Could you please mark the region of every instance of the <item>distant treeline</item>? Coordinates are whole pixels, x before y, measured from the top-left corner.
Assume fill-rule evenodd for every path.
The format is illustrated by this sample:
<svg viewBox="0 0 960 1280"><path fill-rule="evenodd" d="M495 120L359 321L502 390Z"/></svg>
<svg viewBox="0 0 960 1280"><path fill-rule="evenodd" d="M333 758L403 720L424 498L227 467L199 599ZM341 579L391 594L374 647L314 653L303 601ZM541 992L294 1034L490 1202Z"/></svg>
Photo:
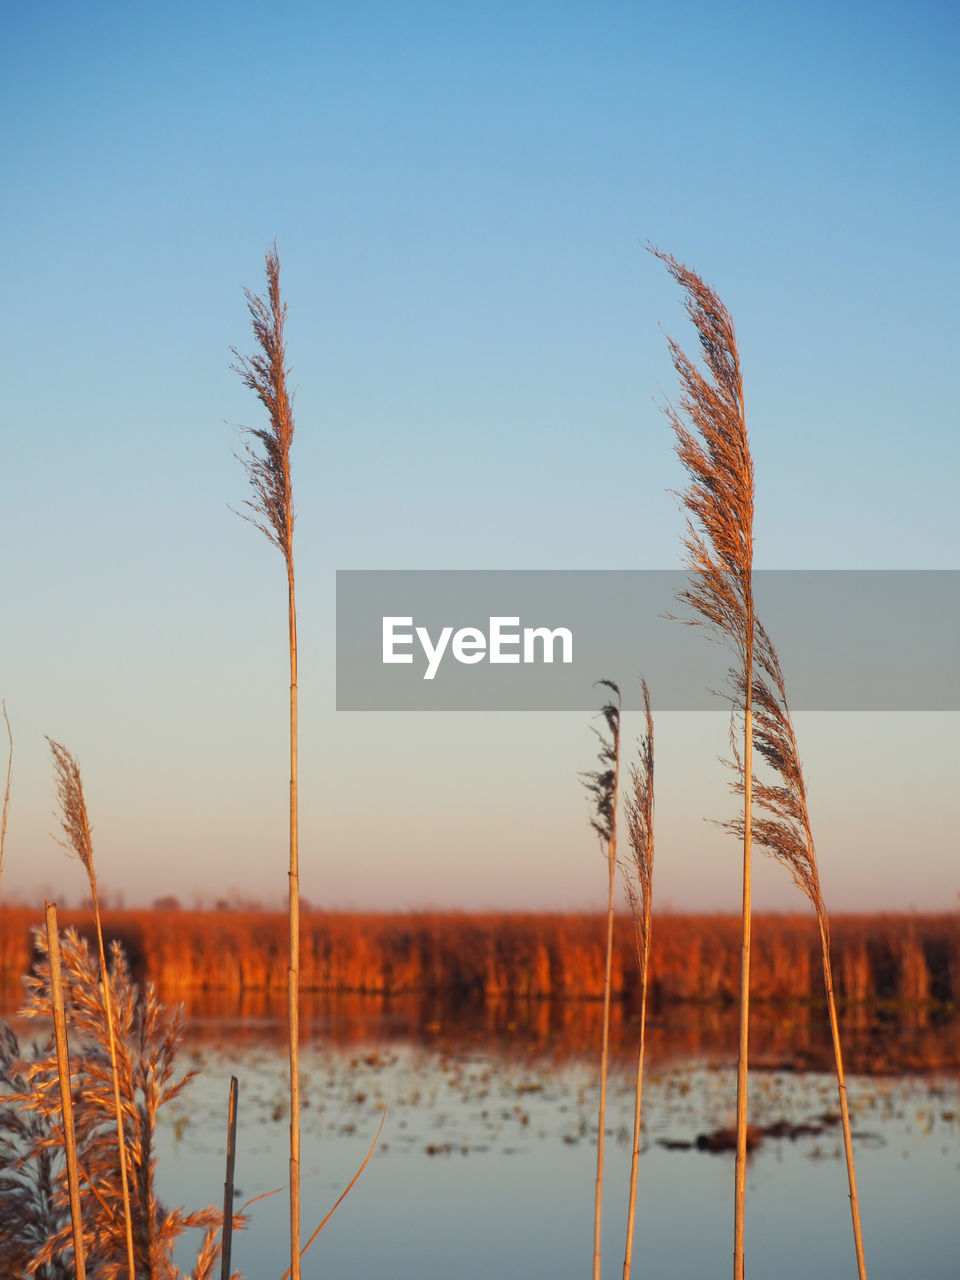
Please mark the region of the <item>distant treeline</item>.
<svg viewBox="0 0 960 1280"><path fill-rule="evenodd" d="M484 913L363 914L308 912L302 918L301 987L303 991L394 995L440 992L463 998L600 999L603 986L604 922L600 914ZM208 992L281 992L286 988L287 918L280 912L156 910L117 910L105 914L105 932L122 943L136 973L154 980L165 994ZM960 1003L960 913L841 915L832 920L832 951L838 996L848 1005L877 1001L911 1005ZM651 993L654 1010L676 1002L710 1005L735 1003L738 995L740 928L737 916L663 914L654 919ZM763 1002L818 1001L824 996L816 926L812 916L761 914L754 917L752 987L754 998ZM32 958L31 926L40 918L25 907L0 908L0 983L8 987L29 970ZM633 922L626 915L617 921L612 987L619 1002L629 1011L636 996L637 976ZM60 922L90 932L90 917L83 911L63 911Z"/></svg>

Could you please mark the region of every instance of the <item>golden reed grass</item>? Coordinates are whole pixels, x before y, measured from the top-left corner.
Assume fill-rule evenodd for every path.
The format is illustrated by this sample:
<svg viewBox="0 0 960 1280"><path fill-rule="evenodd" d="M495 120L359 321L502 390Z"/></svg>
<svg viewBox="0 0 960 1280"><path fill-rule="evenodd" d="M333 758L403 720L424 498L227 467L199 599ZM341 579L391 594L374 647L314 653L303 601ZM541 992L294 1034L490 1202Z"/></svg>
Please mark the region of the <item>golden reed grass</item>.
<svg viewBox="0 0 960 1280"><path fill-rule="evenodd" d="M45 913L46 934L49 960L50 987L61 1103L62 1124L76 1280L85 1280L86 1271L75 1133L73 1115L72 1088L56 905L47 902Z"/></svg>
<svg viewBox="0 0 960 1280"><path fill-rule="evenodd" d="M93 856L92 832L88 817L79 767L76 760L64 746L47 737L54 760L57 793L61 811L61 825L66 838L63 846L74 851L85 869L90 887L95 919L104 1007L113 1085L115 1117L126 1239L128 1276L132 1280L136 1277L134 1254L133 1229L128 1178L128 1157L120 1093L116 1035L104 943L102 921Z"/></svg>
<svg viewBox="0 0 960 1280"><path fill-rule="evenodd" d="M632 858L624 862L625 876L635 931L638 969L640 981L639 1034L636 1076L633 1140L629 1186L627 1226L622 1280L629 1280L632 1263L638 1172L642 1124L642 1098L650 951L652 931L652 895L654 852L654 732L647 681L641 680L645 719L645 732L639 743L639 762L631 762L631 787L627 802L627 829Z"/></svg>
<svg viewBox="0 0 960 1280"><path fill-rule="evenodd" d="M257 396L268 415L266 428L247 428L243 461L255 497L246 504L252 514L247 517L284 556L288 598L290 783L289 788L288 950L288 1002L290 1106L290 1155L289 1160L291 1273L294 1280L300 1280L300 1154L299 1025L300 931L298 833L298 702L297 633L293 547L294 516L290 455L294 432L291 396L288 392L285 335L286 307L280 293L280 266L275 244L265 261L267 289L265 298L244 290L257 350L247 357L232 349L243 384Z"/></svg>
<svg viewBox="0 0 960 1280"><path fill-rule="evenodd" d="M138 1280L175 1280L182 1275L172 1256L179 1239L186 1230L202 1230L192 1280L212 1280L220 1250L221 1211L213 1206L194 1212L164 1206L156 1196L155 1178L159 1108L176 1099L195 1072L177 1073L176 1059L184 1028L180 1011L170 1015L149 983L143 988L132 980L122 948L111 946L112 967L106 984L95 953L69 926L57 941L62 957L63 1002L69 1013L73 1049L71 1067L83 1244L88 1274L103 1280L120 1280L129 1273L126 1204L130 1206ZM68 1274L61 1261L71 1245L73 1231L62 1159L65 1141L56 1100L62 1078L52 1043L33 1043L22 1052L10 1027L0 1025L0 1083L7 1086L0 1124L0 1255L10 1276ZM46 933L34 930L38 961L26 982L26 997L19 1017L45 1023L54 1016L54 979ZM130 1174L128 1201L124 1199L113 1132L116 1075L110 1062L105 997L109 986Z"/></svg>
<svg viewBox="0 0 960 1280"><path fill-rule="evenodd" d="M785 866L814 909L820 937L822 966L834 1052L855 1250L860 1280L867 1280L859 1210L850 1120L832 972L829 922L820 883L803 770L779 659L767 631L757 622L757 675L754 687L755 733L758 755L769 768L773 781L752 780L759 815L754 821L754 838L759 846ZM736 736L732 734L736 775L735 790L742 790L746 783L746 763L737 755ZM916 984L915 963L904 972L907 984Z"/></svg>
<svg viewBox="0 0 960 1280"><path fill-rule="evenodd" d="M601 708L599 714L605 725L606 733L595 729L599 742L599 769L582 775L582 779L592 799L593 809L591 824L598 835L607 864L608 880L608 902L604 960L603 1009L601 1036L600 1092L598 1116L597 1159L594 1214L593 1280L600 1279L603 1173L613 947L614 942L617 815L619 784L621 704L620 690L613 681L602 679L596 685L609 689L613 695Z"/></svg>
<svg viewBox="0 0 960 1280"><path fill-rule="evenodd" d="M683 291L685 309L696 330L707 373L706 377L673 340L668 339L672 361L683 391L677 408L668 403L665 410L675 432L677 452L690 481L681 498L689 516L684 541L687 565L694 574L679 599L695 611L691 623L704 626L731 646L737 659L736 682L742 691L744 784L743 792L742 933L740 973L740 1035L737 1076L737 1140L734 1213L734 1280L743 1280L751 938L752 690L754 611L752 576L754 491L752 462L745 425L742 375L732 317L714 291L694 272L665 252L651 248Z"/></svg>

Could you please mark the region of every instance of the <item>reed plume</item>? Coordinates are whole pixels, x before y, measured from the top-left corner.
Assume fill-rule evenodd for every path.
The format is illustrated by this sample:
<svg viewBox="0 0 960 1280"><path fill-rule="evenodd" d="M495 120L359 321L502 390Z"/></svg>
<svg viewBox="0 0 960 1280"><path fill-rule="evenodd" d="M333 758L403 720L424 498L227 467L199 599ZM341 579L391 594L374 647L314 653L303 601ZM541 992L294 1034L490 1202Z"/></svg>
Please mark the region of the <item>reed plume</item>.
<svg viewBox="0 0 960 1280"><path fill-rule="evenodd" d="M675 432L677 452L691 483L681 497L688 514L685 538L686 562L694 575L678 598L698 615L689 620L731 645L737 658L736 682L742 696L744 778L741 971L737 1095L737 1135L734 1218L734 1280L743 1280L751 928L752 697L754 618L752 573L754 489L752 463L745 426L742 378L732 317L717 295L699 276L670 255L650 247L685 293L685 308L696 329L707 373L706 377L671 338L668 342L672 361L683 391L677 408L668 403L665 410Z"/></svg>
<svg viewBox="0 0 960 1280"><path fill-rule="evenodd" d="M182 1011L169 1014L151 986L141 991L132 980L122 949L114 942L109 986L118 1046L120 1090L127 1133L137 1280L187 1280L173 1261L174 1246L184 1231L198 1229L204 1232L190 1280L214 1280L223 1214L211 1207L194 1212L162 1206L155 1193L156 1133L159 1109L179 1096L196 1072L176 1073L176 1057L183 1033ZM20 1264L14 1274L49 1280L73 1280L74 1272L62 1262L72 1240L67 1181L62 1159L64 1133L55 1121L59 1085L55 1049L49 1041L23 1056L11 1030L0 1028L0 1079L13 1087L5 1101L11 1108L0 1113L0 1154L14 1156L0 1180L0 1239ZM112 1133L115 1077L111 1060L104 995L108 984L98 981L98 964L74 929L66 929L61 941L64 994L76 1047L73 1059L75 1123L83 1238L89 1273L101 1280L121 1280L128 1268L125 1208ZM34 932L40 961L27 981L27 997L20 1016L48 1020L53 1014L49 950L43 932Z"/></svg>
<svg viewBox="0 0 960 1280"><path fill-rule="evenodd" d="M245 502L252 514L246 517L281 551L290 568L292 564L292 537L294 521L291 480L290 455L294 432L292 402L287 390L288 374L284 333L287 307L281 299L279 279L280 266L275 247L266 256L267 295L264 299L245 288L244 293L258 350L249 358L230 348L238 363L231 367L238 372L245 387L253 392L267 411L269 426L265 428L244 428L244 463L255 497Z"/></svg>
<svg viewBox="0 0 960 1280"><path fill-rule="evenodd" d="M287 577L290 686L289 706L290 742L288 913L289 920L288 1012L290 1096L290 1157L289 1161L291 1274L294 1280L300 1280L300 1148L299 1037L300 928L298 837L298 728L297 639L293 545L294 512L292 498L290 454L294 431L292 404L287 388L288 370L284 335L287 305L281 299L279 278L280 266L275 246L265 257L267 288L265 299L244 289L256 347L254 354L245 358L232 348L237 363L233 366L245 386L255 394L268 414L268 425L263 428L247 428L243 461L254 495L246 504L252 514L246 517L283 553Z"/></svg>
<svg viewBox="0 0 960 1280"><path fill-rule="evenodd" d="M97 932L104 1011L112 1073L115 1121L118 1148L127 1254L127 1267L130 1280L136 1280L132 1223L128 1177L128 1158L121 1102L117 1047L108 970L104 947L102 921L93 856L92 832L88 818L78 762L65 747L47 736L53 755L58 798L61 810L61 823L66 839L63 846L74 851L84 867L89 882Z"/></svg>
<svg viewBox="0 0 960 1280"><path fill-rule="evenodd" d="M608 737L600 730L595 730L600 743L599 756L600 769L583 774L582 779L592 799L594 812L590 822L599 838L607 860L608 870L608 904L603 1004L597 1164L595 1195L593 1279L599 1280L600 1272L603 1171L612 966L616 861L616 833L620 748L620 690L614 682L604 679L596 683L611 690L614 696L601 707L599 714L605 724Z"/></svg>
<svg viewBox="0 0 960 1280"><path fill-rule="evenodd" d="M654 734L648 687L645 680L641 680L645 717L645 732L639 743L639 762L630 763L631 789L626 805L627 828L633 858L624 862L625 877L634 924L640 982L640 1030L636 1080L634 1125L623 1280L629 1280L631 1271L642 1119L642 1095L645 1041L645 1018L647 1001L652 917L652 883L654 859Z"/></svg>
<svg viewBox="0 0 960 1280"><path fill-rule="evenodd" d="M811 903L817 919L839 1097L855 1249L860 1280L867 1280L857 1194L850 1121L832 974L829 922L820 883L803 770L779 659L771 639L757 619L753 693L755 746L778 782L767 782L753 777L752 790L758 813L753 822L753 840L791 872L793 879ZM738 749L738 734L731 724L731 737L736 775L734 790L741 794L747 784L745 763ZM742 823L738 819L726 825L740 832ZM742 682L737 690L740 697L743 693Z"/></svg>

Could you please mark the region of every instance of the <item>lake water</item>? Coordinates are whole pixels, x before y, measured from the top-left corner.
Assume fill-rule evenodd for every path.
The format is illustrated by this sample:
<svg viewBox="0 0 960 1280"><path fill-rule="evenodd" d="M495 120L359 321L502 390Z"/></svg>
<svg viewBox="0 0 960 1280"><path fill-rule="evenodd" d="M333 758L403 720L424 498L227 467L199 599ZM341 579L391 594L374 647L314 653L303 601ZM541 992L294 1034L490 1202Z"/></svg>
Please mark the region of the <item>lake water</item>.
<svg viewBox="0 0 960 1280"><path fill-rule="evenodd" d="M362 1177L305 1256L303 1276L412 1280L443 1275L468 1280L514 1277L580 1278L591 1274L598 1076L594 1054L510 1031L508 1019L492 1037L481 1026L451 1034L430 1021L410 1036L377 1011L348 1025L308 1023L303 1050L302 1173L305 1241L365 1159L386 1106L382 1137ZM960 1270L960 1090L956 1073L877 1076L851 1074L848 1082L866 1257L871 1280L957 1280ZM735 1064L725 1042L716 1053L653 1052L646 1074L633 1275L699 1280L731 1273L734 1155L699 1149L696 1141L734 1124ZM827 1073L772 1068L751 1073L751 1124L768 1131L751 1156L747 1181L747 1276L794 1280L856 1276L835 1081ZM287 1175L286 1058L282 1024L266 1016L259 1020L199 1020L183 1050L183 1063L201 1071L185 1095L167 1107L160 1134L158 1180L163 1200L193 1208L222 1201L229 1076L241 1081L236 1179L238 1206L285 1184ZM634 1090L630 1057L623 1051L616 1058L608 1097L603 1246L603 1275L620 1276L623 1258ZM233 1263L249 1277L280 1279L286 1268L286 1191L249 1205L249 1227L235 1236Z"/></svg>

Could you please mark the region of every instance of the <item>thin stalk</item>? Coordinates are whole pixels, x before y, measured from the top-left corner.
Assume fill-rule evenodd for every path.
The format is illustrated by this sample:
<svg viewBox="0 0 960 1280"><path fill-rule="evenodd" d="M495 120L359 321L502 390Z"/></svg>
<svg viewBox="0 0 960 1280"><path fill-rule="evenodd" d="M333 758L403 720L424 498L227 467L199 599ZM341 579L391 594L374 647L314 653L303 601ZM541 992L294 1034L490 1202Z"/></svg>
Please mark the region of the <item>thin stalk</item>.
<svg viewBox="0 0 960 1280"><path fill-rule="evenodd" d="M223 1223L221 1263L221 1280L229 1280L232 1245L234 1185L236 1148L238 1081L237 1076L231 1076L228 1103L227 1145L224 1193Z"/></svg>
<svg viewBox="0 0 960 1280"><path fill-rule="evenodd" d="M92 833L87 814L79 768L76 760L63 746L48 737L55 763L58 793L62 810L62 825L67 838L66 847L73 848L86 870L91 892L96 927L104 1008L111 1065L127 1254L129 1280L136 1280L132 1216L129 1187L128 1158L121 1100L116 1036L107 963L104 946L102 920L93 857Z"/></svg>
<svg viewBox="0 0 960 1280"><path fill-rule="evenodd" d="M255 496L246 503L253 515L246 516L284 556L287 575L290 682L290 719L289 868L288 872L289 924L288 1009L290 1090L290 1241L292 1280L300 1280L300 1110L299 1087L299 1008L300 948L298 843L298 722L297 649L293 546L294 513L292 495L290 452L294 433L292 400L287 388L288 372L284 334L286 307L281 298L276 247L266 257L267 292L264 299L244 290L257 348L251 357L242 357L234 348L237 364L233 366L247 388L255 393L268 414L268 427L247 429L246 457L242 459Z"/></svg>
<svg viewBox="0 0 960 1280"><path fill-rule="evenodd" d="M609 872L605 967L602 1026L600 1096L598 1122L597 1165L595 1189L593 1280L600 1280L601 1232L605 1122L608 1064L614 920L616 853L615 830L608 843L607 855Z"/></svg>
<svg viewBox="0 0 960 1280"><path fill-rule="evenodd" d="M737 1136L735 1178L734 1237L734 1280L744 1280L744 1229L747 1147L750 975L752 919L751 886L752 768L752 699L753 613L751 596L748 600L746 657L744 665L744 730L743 753L745 769L743 832L742 922L739 1029L737 1080Z"/></svg>
<svg viewBox="0 0 960 1280"><path fill-rule="evenodd" d="M645 1019L648 989L647 970L649 951L648 946L643 955L643 971L641 979L640 1022L640 1036L637 1063L633 1141L629 1187L626 1240L623 1270L623 1280L630 1280L633 1251L639 1161L642 1130L642 1097L645 1047Z"/></svg>
<svg viewBox="0 0 960 1280"><path fill-rule="evenodd" d="M823 969L834 1052L847 1172L852 1223L857 1261L859 1280L866 1280L866 1268L861 1229L852 1144L852 1137L833 984L830 951L829 927L824 911L817 911L818 923L822 947Z"/></svg>
<svg viewBox="0 0 960 1280"><path fill-rule="evenodd" d="M56 903L46 903L45 917L49 959L53 1016L63 1121L63 1134L75 1262L76 1280L85 1280L86 1270L79 1191L79 1183L72 1103L72 1090L65 1014Z"/></svg>
<svg viewBox="0 0 960 1280"><path fill-rule="evenodd" d="M301 1250L301 1258L303 1257L332 1217L337 1209L355 1185L364 1171L373 1155L383 1129L388 1109L384 1106L379 1126L367 1154L357 1171ZM291 1271L287 1270L280 1280L291 1280ZM247 1204L253 1203L251 1199Z"/></svg>
<svg viewBox="0 0 960 1280"><path fill-rule="evenodd" d="M652 894L654 855L654 735L649 693L646 681L641 679L646 725L645 735L640 742L639 763L631 764L632 793L627 801L627 828L633 858L625 864L626 884L634 921L641 989L640 1012L640 1027L635 1096L633 1144L630 1176L623 1280L629 1280L632 1264L639 1161L642 1126L642 1098L645 1044L645 1025L649 977L649 965L652 925Z"/></svg>
<svg viewBox="0 0 960 1280"><path fill-rule="evenodd" d="M300 1107L299 1084L299 995L300 949L298 842L298 722L297 633L292 549L288 561L288 603L290 682L290 747L289 938L288 1003L290 1094L291 1107L289 1176L290 1194L291 1268L294 1280L300 1280Z"/></svg>
<svg viewBox="0 0 960 1280"><path fill-rule="evenodd" d="M747 1121L748 1039L751 928L751 814L752 700L754 625L752 582L754 492L752 463L745 423L743 385L732 317L714 291L694 272L666 253L650 248L685 292L685 308L697 331L706 376L671 338L667 344L684 393L677 409L668 404L665 409L676 434L677 452L691 482L681 499L689 514L685 542L687 565L696 575L678 598L695 610L694 625L701 625L731 645L740 662L732 674L734 684L743 697L744 730L743 758L747 761L743 811L742 928L740 984L740 1020L737 1083L737 1146L734 1217L734 1280L744 1280L743 1248Z"/></svg>
<svg viewBox="0 0 960 1280"><path fill-rule="evenodd" d="M121 1105L116 1035L108 971L103 938L102 921L94 871L91 863L89 874L96 924L102 986L109 1042L120 1166L127 1253L127 1261L130 1280L135 1280L136 1273L135 1268L132 1217L129 1188L128 1157Z"/></svg>
<svg viewBox="0 0 960 1280"><path fill-rule="evenodd" d="M600 1272L603 1171L612 971L616 860L616 834L620 747L620 690L614 682L604 679L596 683L611 690L615 697L601 708L600 715L605 722L609 737L595 729L600 742L599 758L601 769L581 775L583 782L593 799L594 812L591 823L605 849L608 867L608 902L603 1003L596 1181L595 1188L593 1280L599 1280Z"/></svg>

